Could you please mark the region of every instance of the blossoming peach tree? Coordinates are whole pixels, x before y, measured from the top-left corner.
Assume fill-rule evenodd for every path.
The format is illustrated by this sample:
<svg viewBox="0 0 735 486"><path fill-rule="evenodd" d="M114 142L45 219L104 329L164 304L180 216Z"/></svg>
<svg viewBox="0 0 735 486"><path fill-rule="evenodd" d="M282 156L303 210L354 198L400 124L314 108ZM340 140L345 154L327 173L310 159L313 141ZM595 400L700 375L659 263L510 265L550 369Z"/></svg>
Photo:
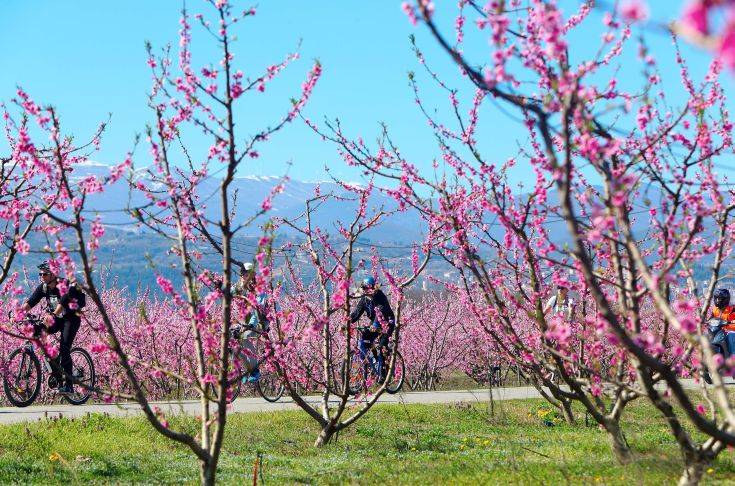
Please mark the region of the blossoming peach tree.
<svg viewBox="0 0 735 486"><path fill-rule="evenodd" d="M587 58L573 44L576 31L595 22L590 1L567 17L554 1L459 2L453 41L444 36L436 3L420 0L402 4L412 23L422 23L473 90L466 116L462 115L461 90L451 88L427 64L420 49L416 54L430 76L447 95L456 119L453 126L436 121L434 111L424 107L415 84L417 100L438 140L442 163L435 162L432 179L403 158L387 133L375 151L349 139L334 125L326 136L337 142L349 162L399 187L392 192L398 201L420 209L443 240L434 241L440 253L462 272L461 285L451 284L507 354L523 367L564 411L575 400L609 433L617 459L627 463L632 455L621 429L622 410L630 400L645 395L666 420L685 461L681 483L697 483L705 467L727 445L732 445L732 409L717 371L730 372L730 364L713 355L702 329L722 263L731 250L731 193L715 173L717 159L732 151L731 124L718 77L723 63L717 58L701 81L695 82L678 50L673 62L679 67L683 96L679 107L668 97L655 60L643 39L635 46L643 75L637 91L621 87L615 69L630 58L627 52L639 14L607 12L601 20L601 46ZM501 163L483 156L479 117L482 106L491 103L516 112L527 140L512 158ZM685 391L681 377L698 373L706 365L715 378L715 389L702 389L710 413ZM469 60L466 39L480 39L488 31L491 54L484 63ZM557 287L571 289L584 308L575 310L570 301L546 301ZM509 182L519 161L529 181L520 191ZM690 434L676 409L710 439L700 442ZM705 289L696 283L694 267L709 267ZM554 374L566 387L555 385Z"/></svg>
<svg viewBox="0 0 735 486"><path fill-rule="evenodd" d="M80 180L73 175L73 164L85 158L74 151L70 138L63 138L56 112L20 102L25 116L38 119L42 132L52 137L48 150L25 142L17 150L54 174L54 192L40 200L38 211L43 215L52 266L61 274L83 273L83 286L104 336L93 346L96 352L113 359L123 371L129 396L140 405L148 421L161 435L188 446L198 459L203 484L214 484L227 418L227 403L233 359L231 333L233 322L233 279L238 261L233 257L233 239L260 214L266 213L280 186L262 203L259 213L250 217L234 214L232 182L237 173L273 135L294 120L307 101L321 73L321 65L315 63L297 96L283 115L248 136L236 126L237 108L248 95L260 96L273 78L299 56L291 54L282 62L268 67L262 75L246 75L235 67L235 27L255 15L255 9L238 10L226 0L208 1L211 14L191 16L185 9L182 14L177 63L172 60L170 47L157 56L148 45L148 63L152 72L153 85L147 99L155 119L145 132L152 163L133 172L133 152L105 178L90 176ZM172 368L146 354L141 359L118 333L123 325L116 320L123 316L109 307L114 302L105 300L93 272L97 267L95 253L106 230L99 216L90 219L87 211L88 195L101 192L122 177L127 177L132 191L143 196L147 203L128 208L136 223L170 241L171 253L178 259L177 268L183 287L163 277L155 262L151 262L161 290L168 298L173 321L189 326L192 367ZM179 430L167 421L164 412L151 404L147 383L165 376L174 378L195 389L200 403L200 431L194 434L185 428ZM192 59L192 22L196 22L205 36L213 39L220 57L196 69ZM253 303L255 294L268 291L267 237L258 250L256 284L247 297ZM192 152L186 136L197 130L210 140L209 150L202 154ZM220 269L205 269L199 260L204 250L220 254ZM136 321L143 336L154 332L155 326L145 307ZM221 208L220 216L210 219L205 211L207 199L215 196ZM220 182L215 194L200 194L203 182L216 176ZM120 391L108 389L102 392L111 397L125 396ZM16 246L23 248L20 237Z"/></svg>
<svg viewBox="0 0 735 486"><path fill-rule="evenodd" d="M101 184L85 179L79 180L74 186L80 190L77 198L72 197L70 188L65 182L73 171L97 150L105 125L101 124L87 143L81 143L63 134L55 107L39 105L23 88L18 88L15 96L8 105L2 104L6 140L11 152L1 160L3 187L0 209L0 217L4 222L2 237L4 247L3 262L0 268L0 292L3 296L2 309L4 317L2 327L2 346L17 346L17 338L35 339L31 326L24 326L26 316L22 308L25 291L20 273L10 271L17 256L34 253L50 255L55 251L56 234L61 230L53 214L65 214L81 208L83 198L99 189ZM42 337L36 340L47 355L54 357L59 352L49 339ZM54 269L59 270L60 266L54 261ZM62 290L66 291L66 283L61 283Z"/></svg>
<svg viewBox="0 0 735 486"><path fill-rule="evenodd" d="M303 215L291 220L281 220L280 224L293 230L299 235L301 243L287 245L291 253L286 266L284 291L290 294L288 308L273 309L273 327L270 344L273 350L273 366L286 385L293 400L317 422L321 429L314 445L321 446L365 415L394 380L403 380L403 361L398 359L404 322L405 292L425 269L431 254L426 248L422 257L418 248L414 249L410 269L392 268L374 252L370 258L371 267L368 271L366 259L360 256L361 240L395 212L387 208L370 209L369 202L374 190L372 183L362 186L341 183L346 195L323 194L319 191L307 201ZM371 273L386 283L395 316L390 359L385 362L387 379L381 383L373 374L364 375L367 365L361 361L356 341L359 337L349 315L357 302L351 286L359 271ZM323 204L337 201L345 211L354 206L354 215L334 222L334 228L322 228L314 221ZM303 391L317 391L321 399L317 408L301 396ZM376 318L387 334L389 330L388 317L376 312ZM348 402L353 395L358 395L358 403L352 409ZM306 275L314 275L311 283Z"/></svg>
<svg viewBox="0 0 735 486"><path fill-rule="evenodd" d="M731 124L718 78L723 63L717 58L701 82L694 81L678 51L675 59L685 93L680 107L674 108L668 100L654 59L643 43L637 46L644 78L639 91L622 90L611 71L630 39L632 26L609 13L604 16L602 44L595 58L574 59L571 40L574 30L584 22L591 22L591 3L584 3L577 13L566 18L554 2L535 1L524 7L518 2L493 3L477 11L477 29L491 29L492 62L482 71L443 38L429 4L419 1L414 7L431 33L482 96L488 96L519 111L530 136L529 161L538 179L533 196L545 200L544 182L557 191L558 213L567 226L569 242L563 247L549 247L545 260L552 264L552 278L559 280L559 268L572 270L594 303L594 309L583 318L625 356L635 373L635 385L623 384L633 393L645 395L666 420L683 456L684 466L681 483L697 483L706 465L727 445L733 445L732 409L717 373L719 363L702 333L711 295L720 274L723 258L731 251L731 194L714 172L718 158L732 151ZM701 362L715 375L715 389L703 391L710 406L710 415L683 389L681 368L699 369ZM687 432L674 407L710 438L701 443ZM705 264L711 267L704 292L696 285L693 265ZM532 89L524 89L520 76L531 76ZM637 214L645 214L645 222L636 224ZM652 318L645 315L649 306L656 311ZM665 385L664 393L653 385L659 382ZM523 68L511 69L516 59ZM559 343L560 333L552 337Z"/></svg>

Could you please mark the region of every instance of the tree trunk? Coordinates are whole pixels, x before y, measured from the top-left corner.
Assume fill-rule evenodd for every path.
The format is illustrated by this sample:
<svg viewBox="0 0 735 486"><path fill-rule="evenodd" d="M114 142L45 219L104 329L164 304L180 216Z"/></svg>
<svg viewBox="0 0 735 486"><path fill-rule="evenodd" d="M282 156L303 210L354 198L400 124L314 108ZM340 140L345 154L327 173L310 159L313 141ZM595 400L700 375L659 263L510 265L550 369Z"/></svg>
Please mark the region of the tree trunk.
<svg viewBox="0 0 735 486"><path fill-rule="evenodd" d="M200 460L200 481L202 485L207 486L214 486L215 482L216 473L217 467L216 463L213 464L211 460L209 461L204 461Z"/></svg>
<svg viewBox="0 0 735 486"><path fill-rule="evenodd" d="M710 462L709 460L702 460L701 458L686 460L684 470L678 484L681 486L695 486L699 484L707 466L709 466Z"/></svg>
<svg viewBox="0 0 735 486"><path fill-rule="evenodd" d="M609 435L612 448L618 462L622 465L630 464L633 460L633 454L618 423L613 423L611 424L606 424L605 428Z"/></svg>
<svg viewBox="0 0 735 486"><path fill-rule="evenodd" d="M566 422L571 425L575 424L576 422L572 409L571 401L564 399L560 399L561 407L561 411Z"/></svg>
<svg viewBox="0 0 735 486"><path fill-rule="evenodd" d="M320 433L315 442L315 447L321 447L329 443L332 437L336 431L336 427L331 423L327 423L329 424L324 425Z"/></svg>

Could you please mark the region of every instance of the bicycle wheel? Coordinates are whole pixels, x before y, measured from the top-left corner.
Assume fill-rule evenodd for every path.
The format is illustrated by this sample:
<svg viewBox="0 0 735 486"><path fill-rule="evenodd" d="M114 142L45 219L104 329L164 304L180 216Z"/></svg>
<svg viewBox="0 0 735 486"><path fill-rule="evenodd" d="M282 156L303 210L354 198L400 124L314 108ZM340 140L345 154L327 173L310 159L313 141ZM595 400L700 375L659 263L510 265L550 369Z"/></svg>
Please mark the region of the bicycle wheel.
<svg viewBox="0 0 735 486"><path fill-rule="evenodd" d="M9 401L16 407L25 407L31 405L37 397L41 387L42 375L40 363L37 357L33 351L25 348L19 348L12 352L6 363L6 368L3 375L3 384L5 393Z"/></svg>
<svg viewBox="0 0 735 486"><path fill-rule="evenodd" d="M405 377L405 372L404 374L405 366L404 361L402 355L396 351L396 357L393 371L390 377L387 385L385 391L390 394L394 394L398 393L401 389L403 385Z"/></svg>
<svg viewBox="0 0 735 486"><path fill-rule="evenodd" d="M343 385L346 374L344 368L344 364L340 359L339 363L329 363L329 374L330 378L327 386L330 393L338 396L342 394L344 390L344 386ZM305 392L311 391L311 389L306 389ZM319 383L318 379L313 382Z"/></svg>
<svg viewBox="0 0 735 486"><path fill-rule="evenodd" d="M75 393L62 396L66 401L73 405L81 405L87 402L93 393L92 388L94 388L96 381L96 375L94 365L91 357L87 351L82 348L76 347L71 349L70 356L72 363L72 374Z"/></svg>
<svg viewBox="0 0 735 486"><path fill-rule="evenodd" d="M365 368L363 360L353 355L350 361L350 366L349 373L346 372L344 362L342 365L342 374L341 372L342 379L347 381L348 385L348 394L353 395L359 394L365 387Z"/></svg>
<svg viewBox="0 0 735 486"><path fill-rule="evenodd" d="M277 374L271 373L262 373L256 384L256 391L267 401L273 403L279 400L283 395L285 390L285 386L280 380Z"/></svg>
<svg viewBox="0 0 735 486"><path fill-rule="evenodd" d="M242 386L242 379L241 377L237 379L230 385L231 393L227 403L231 403L235 401L235 400L240 394Z"/></svg>
<svg viewBox="0 0 735 486"><path fill-rule="evenodd" d="M229 382L228 386L229 386L231 392L227 398L227 403L230 404L234 402L241 392L242 382L243 377L239 376L233 380ZM218 401L218 385L208 384L207 383L206 388L207 393L211 396L213 400Z"/></svg>

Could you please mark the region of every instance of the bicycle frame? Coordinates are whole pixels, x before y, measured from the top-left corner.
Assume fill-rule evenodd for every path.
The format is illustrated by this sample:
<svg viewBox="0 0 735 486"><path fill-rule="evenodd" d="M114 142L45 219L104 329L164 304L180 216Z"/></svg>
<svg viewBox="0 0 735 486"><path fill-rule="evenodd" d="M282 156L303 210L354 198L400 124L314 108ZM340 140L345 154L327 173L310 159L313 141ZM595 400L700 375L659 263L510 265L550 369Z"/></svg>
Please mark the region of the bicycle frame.
<svg viewBox="0 0 735 486"><path fill-rule="evenodd" d="M267 335L267 332L246 326L246 327L238 331L240 332L239 336L235 338L237 341L241 341L245 339L251 339L251 337L247 337L243 336L248 332L251 332L256 335L255 340L259 340L265 335ZM262 357L256 357L258 367L266 360L268 356ZM247 377L252 373L250 372L246 372L244 373L240 373L240 379ZM247 357L243 352L241 348L237 354L243 356Z"/></svg>
<svg viewBox="0 0 735 486"><path fill-rule="evenodd" d="M379 378L380 378L383 372L387 370L387 366L390 361L392 350L392 348L390 344L384 347L379 345L380 335L372 340L370 347L366 351L366 355L364 358L360 355L360 359L365 361L364 365L367 370L369 364L370 374ZM382 354L382 364L381 369L378 369L378 353ZM370 328L365 327L358 327L358 331L362 334ZM358 342L367 342L367 341L358 336ZM361 353L360 346L358 343L358 357Z"/></svg>
<svg viewBox="0 0 735 486"><path fill-rule="evenodd" d="M33 354L41 360L45 373L51 373L53 370L50 360L46 354L42 352L37 354L35 350L36 348L35 341L30 339L26 338L23 346L22 347ZM34 325L42 325L41 321L37 319L28 319L28 321ZM60 338L54 334L51 334L56 342L56 344L59 344Z"/></svg>
<svg viewBox="0 0 735 486"><path fill-rule="evenodd" d="M41 360L42 364L44 367L44 371L47 373L53 373L53 368L49 359L45 354L46 353L41 353ZM39 355L32 350L37 357Z"/></svg>
<svg viewBox="0 0 735 486"><path fill-rule="evenodd" d="M50 359L45 352L37 353L35 350L37 345L34 340L26 338L25 343L22 347L37 357L41 363L44 372L48 375L53 375L58 377L57 379L63 380L68 378L75 382L74 377L66 377L64 372L61 368L61 364L59 361L59 372L54 375L54 370ZM31 317L26 319L26 321L34 325L44 326L41 319ZM60 337L55 334L49 334L56 343L58 345L60 341Z"/></svg>

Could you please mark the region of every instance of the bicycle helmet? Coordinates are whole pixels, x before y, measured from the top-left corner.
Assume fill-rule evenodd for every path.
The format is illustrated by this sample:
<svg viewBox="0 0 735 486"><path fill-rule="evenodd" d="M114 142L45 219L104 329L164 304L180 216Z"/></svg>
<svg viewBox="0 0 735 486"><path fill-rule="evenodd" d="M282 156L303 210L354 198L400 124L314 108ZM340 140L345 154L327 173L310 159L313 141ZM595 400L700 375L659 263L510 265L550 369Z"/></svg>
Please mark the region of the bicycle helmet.
<svg viewBox="0 0 735 486"><path fill-rule="evenodd" d="M48 273L53 275L54 273L51 269L48 261L45 261L40 264L37 267L40 273Z"/></svg>
<svg viewBox="0 0 735 486"><path fill-rule="evenodd" d="M729 290L724 288L720 288L715 291L713 298L714 305L718 308L723 308L729 305L730 301L730 294Z"/></svg>
<svg viewBox="0 0 735 486"><path fill-rule="evenodd" d="M363 278L361 285L362 288L372 288L374 287L376 283L375 279L371 276L370 276Z"/></svg>

